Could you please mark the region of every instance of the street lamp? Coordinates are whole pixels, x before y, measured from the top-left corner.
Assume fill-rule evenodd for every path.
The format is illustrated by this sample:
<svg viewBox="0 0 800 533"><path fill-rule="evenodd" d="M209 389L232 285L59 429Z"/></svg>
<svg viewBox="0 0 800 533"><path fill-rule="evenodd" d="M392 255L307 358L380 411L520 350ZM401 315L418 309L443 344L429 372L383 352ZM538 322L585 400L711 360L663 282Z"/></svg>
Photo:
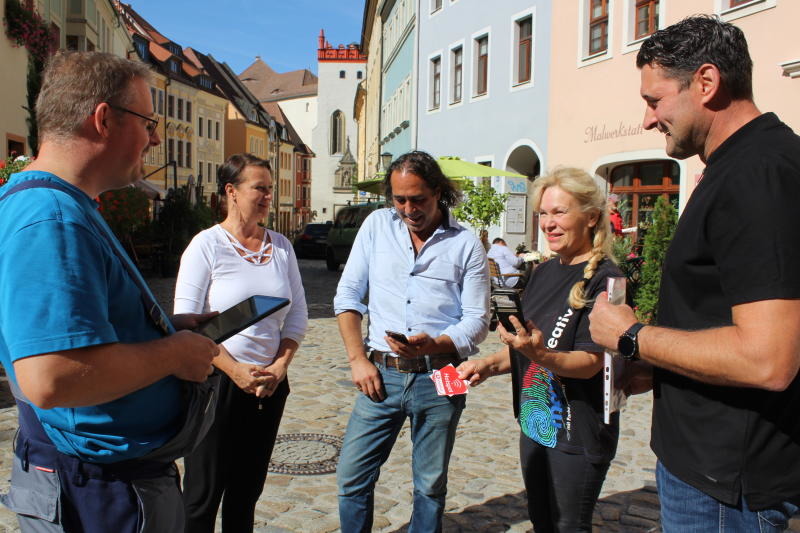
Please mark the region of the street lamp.
<svg viewBox="0 0 800 533"><path fill-rule="evenodd" d="M392 161L393 155L394 154L392 154L388 152L383 152L380 157L383 168L383 172L385 175Z"/></svg>

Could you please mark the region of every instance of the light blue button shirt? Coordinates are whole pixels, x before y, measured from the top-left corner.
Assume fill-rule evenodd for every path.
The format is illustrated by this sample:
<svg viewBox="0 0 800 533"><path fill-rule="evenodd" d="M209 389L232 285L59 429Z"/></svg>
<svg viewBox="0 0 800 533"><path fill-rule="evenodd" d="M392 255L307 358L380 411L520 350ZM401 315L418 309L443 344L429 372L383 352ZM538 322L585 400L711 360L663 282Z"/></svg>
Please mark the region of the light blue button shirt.
<svg viewBox="0 0 800 533"><path fill-rule="evenodd" d="M367 217L357 235L339 283L334 303L335 314L353 310L363 315L368 312L369 324L366 345L374 350L391 351L384 339L386 329L401 332L408 336L425 333L434 338L444 334L451 339L462 357L478 353L478 345L487 337L489 320L489 276L485 250L474 234L458 224L452 216L435 230L415 257L409 230L395 210L386 208L375 211ZM368 306L363 303L369 294Z"/></svg>

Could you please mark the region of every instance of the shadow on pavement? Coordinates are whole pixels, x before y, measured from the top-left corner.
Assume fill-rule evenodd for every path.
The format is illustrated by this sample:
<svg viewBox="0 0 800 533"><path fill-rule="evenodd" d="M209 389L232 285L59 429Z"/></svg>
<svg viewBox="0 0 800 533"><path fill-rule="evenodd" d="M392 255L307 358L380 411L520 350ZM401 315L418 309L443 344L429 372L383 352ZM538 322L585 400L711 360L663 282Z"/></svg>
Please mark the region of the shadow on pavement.
<svg viewBox="0 0 800 533"><path fill-rule="evenodd" d="M444 533L467 532L494 533L506 532L512 525L528 521L527 506L527 500L525 490L515 494L508 494L494 498L480 504L467 507L456 513L445 513L443 521L443 529ZM407 533L410 524L405 524L391 533Z"/></svg>
<svg viewBox="0 0 800 533"><path fill-rule="evenodd" d="M10 390L9 384L7 378L3 378L0 382L0 409L8 408L16 404L13 396Z"/></svg>

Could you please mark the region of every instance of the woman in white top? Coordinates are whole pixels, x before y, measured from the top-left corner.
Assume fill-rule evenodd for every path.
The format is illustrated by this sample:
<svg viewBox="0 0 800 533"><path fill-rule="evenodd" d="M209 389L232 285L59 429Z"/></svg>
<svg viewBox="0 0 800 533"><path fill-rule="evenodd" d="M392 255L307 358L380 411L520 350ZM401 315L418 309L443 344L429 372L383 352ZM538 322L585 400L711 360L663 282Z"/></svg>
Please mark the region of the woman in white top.
<svg viewBox="0 0 800 533"><path fill-rule="evenodd" d="M230 157L218 172L219 195L227 203L227 216L223 222L196 235L183 254L175 294L175 313L221 311L255 294L290 298L290 304L222 343L213 364L222 374L214 424L201 444L185 461L184 500L186 511L186 533L213 533L217 511L222 500L222 528L224 532L252 532L255 505L263 489L268 465L289 390L287 368L303 338L307 325L307 308L297 262L291 245L284 236L258 225L268 215L272 197L272 178L268 162L248 154L238 154Z"/></svg>

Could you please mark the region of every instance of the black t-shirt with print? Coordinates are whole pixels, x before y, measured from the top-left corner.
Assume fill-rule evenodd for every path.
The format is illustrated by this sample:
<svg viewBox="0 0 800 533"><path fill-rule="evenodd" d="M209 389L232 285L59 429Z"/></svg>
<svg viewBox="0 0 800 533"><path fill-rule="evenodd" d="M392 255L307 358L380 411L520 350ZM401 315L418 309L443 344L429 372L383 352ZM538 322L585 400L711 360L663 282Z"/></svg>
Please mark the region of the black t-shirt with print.
<svg viewBox="0 0 800 533"><path fill-rule="evenodd" d="M558 449L567 453L584 454L590 461L598 463L609 462L615 454L618 436L618 413L613 416L610 425L603 424L603 371L588 379L559 377L540 365L533 363L519 352L512 350L512 374L515 414L525 435L544 446ZM603 348L592 341L589 329L590 304L579 310L570 308L567 302L569 293L575 283L582 279L586 262L575 265L564 265L556 258L543 263L534 270L523 293L522 299L524 318L532 320L543 333L548 350L603 352ZM585 290L586 297L592 300L606 288L606 278L624 275L611 261L603 260Z"/></svg>
<svg viewBox="0 0 800 533"><path fill-rule="evenodd" d="M732 325L732 306L767 299L800 299L800 139L771 112L752 120L730 137L710 156L703 178L689 199L666 257L660 293L658 325L688 330L722 327ZM783 393L754 388L715 386L657 368L654 375L654 411L652 449L672 474L726 504L737 505L743 492L750 510L761 510L787 500L800 505L800 376Z"/></svg>

